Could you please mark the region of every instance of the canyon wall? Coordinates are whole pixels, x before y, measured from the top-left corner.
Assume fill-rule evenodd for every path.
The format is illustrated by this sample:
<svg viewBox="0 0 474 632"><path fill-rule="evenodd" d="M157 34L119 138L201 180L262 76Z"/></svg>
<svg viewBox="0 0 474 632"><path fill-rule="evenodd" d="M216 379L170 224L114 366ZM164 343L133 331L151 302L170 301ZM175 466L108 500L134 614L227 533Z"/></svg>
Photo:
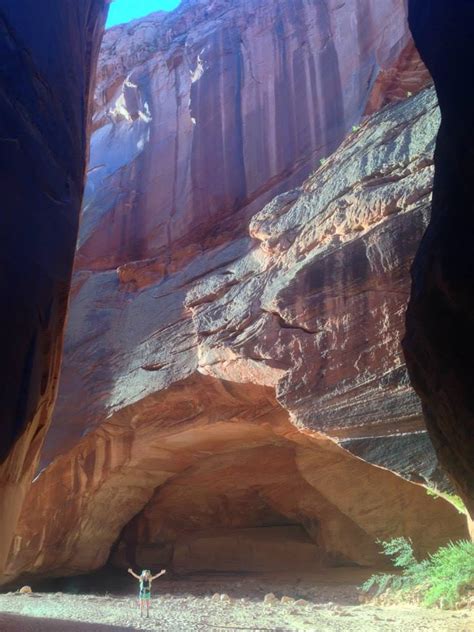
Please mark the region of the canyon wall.
<svg viewBox="0 0 474 632"><path fill-rule="evenodd" d="M85 0L81 2L50 0L46 2L6 0L0 6L0 184L2 200L0 227L0 284L3 303L0 330L1 362L0 516L0 573L4 565L22 501L34 475L40 450L48 427L56 394L61 354L63 329L76 241L79 215L83 191L87 143L86 133L91 77L94 71L106 13L104 0Z"/></svg>
<svg viewBox="0 0 474 632"><path fill-rule="evenodd" d="M259 570L347 563L379 564L376 538L411 537L420 555L466 533L465 518L443 499L430 496L419 482L443 481L424 429L419 402L410 386L400 347L409 288L409 265L428 220L433 171L433 149L440 118L433 89L410 97L430 82L408 35L403 1L321 2L194 0L170 14L157 14L107 32L101 52L88 181L80 233L58 406L43 459L19 525L5 581L21 574L60 575L86 572L105 564L170 564L178 573L196 570Z"/></svg>
<svg viewBox="0 0 474 632"><path fill-rule="evenodd" d="M128 364L142 342L139 323L134 322L130 340L124 340L121 328L114 330L115 303L125 295L131 301L140 301L141 291L179 274L191 262L198 270L214 250L248 242L250 218L278 193L297 185L329 155L369 108L408 96L395 91L392 83L416 90L428 84L428 74L415 54L406 24L404 2L350 2L341 7L337 2L234 1L222 0L211 3L193 0L170 14L158 14L112 29L105 34L100 59L89 172L77 254L70 327L56 417L43 456L43 466L75 444L85 432L101 424L118 401L113 394L122 383L129 382L129 394L139 398L157 389L156 374L141 375L137 385L130 384ZM384 405L396 426L400 418L409 429L411 417L419 429L420 411L415 397L407 386L407 401ZM159 318L167 309L165 302L155 303L143 312L143 320ZM363 427L378 419L377 404L372 411L359 411ZM114 280L117 288L108 291L108 279ZM293 291L306 293L306 288L294 287ZM123 366L113 366L118 356Z"/></svg>
<svg viewBox="0 0 474 632"><path fill-rule="evenodd" d="M474 34L474 5L464 0L454 3L446 3L438 0L428 3L418 0L410 0L410 23L418 47L434 77L442 114L442 122L436 148L436 169L431 220L413 266L413 286L407 318L407 332L404 347L412 381L422 399L425 418L439 458L451 476L474 518L474 373L472 369L474 309L474 264L470 253L474 230L474 207L471 184L474 161L472 150L474 139L472 109L474 102L474 56L472 45ZM470 78L459 88L459 82L465 77Z"/></svg>
<svg viewBox="0 0 474 632"><path fill-rule="evenodd" d="M353 0L346 2L311 0L241 0L187 1L171 14L160 14L108 30L105 36L99 66L94 135L89 178L76 265L80 270L109 270L131 261L153 260L159 273L171 272L202 252L245 233L249 218L276 195L301 183L322 159L331 153L366 111L401 97L423 85L428 76L414 50L408 31L403 0Z"/></svg>
<svg viewBox="0 0 474 632"><path fill-rule="evenodd" d="M110 556L115 565L169 564L178 572L197 570L262 570L347 563L379 564L375 539L403 535L412 538L418 553L425 554L448 540L466 536L466 520L445 500L427 495L425 488L383 467L368 462L346 449L347 442L388 441L393 467L403 466L407 477L420 471L396 445L419 437L423 428L417 401L409 385L400 350L405 305L409 291L409 262L428 220L433 167L432 155L439 117L434 91L427 90L368 119L303 186L278 196L251 219L247 235L205 252L171 275L153 280L154 262L131 263L114 270L77 275L66 355L73 359L77 385L87 378L96 398L109 398L101 423L89 429L74 446L55 458L35 480L15 541L7 580L19 574L59 575L81 573L102 566ZM272 543L271 554L261 540Z"/></svg>

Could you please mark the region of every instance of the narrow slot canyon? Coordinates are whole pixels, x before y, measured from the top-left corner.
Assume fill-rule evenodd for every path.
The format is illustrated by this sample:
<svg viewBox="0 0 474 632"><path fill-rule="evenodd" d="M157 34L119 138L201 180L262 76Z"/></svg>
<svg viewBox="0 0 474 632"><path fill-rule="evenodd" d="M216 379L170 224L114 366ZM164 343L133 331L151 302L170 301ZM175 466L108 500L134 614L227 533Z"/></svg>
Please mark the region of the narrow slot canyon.
<svg viewBox="0 0 474 632"><path fill-rule="evenodd" d="M469 257L472 155L472 85L461 98L455 88L474 68L474 55L469 55L474 9L462 0L459 9L419 0L188 0L127 21L116 20L127 0L49 0L47 20L29 0L24 5L7 0L0 10L0 175L6 210L0 228L0 274L5 302L1 335L3 390L0 459L0 632L101 631L205 632L227 629L351 632L415 630L470 632L474 594L472 467L472 263ZM394 587L406 578L389 546L401 546L413 570L434 564L440 552L469 550L452 564L465 579L428 604L426 595L432 576L402 592ZM370 577L383 589L361 585ZM30 25L42 18L34 35Z"/></svg>

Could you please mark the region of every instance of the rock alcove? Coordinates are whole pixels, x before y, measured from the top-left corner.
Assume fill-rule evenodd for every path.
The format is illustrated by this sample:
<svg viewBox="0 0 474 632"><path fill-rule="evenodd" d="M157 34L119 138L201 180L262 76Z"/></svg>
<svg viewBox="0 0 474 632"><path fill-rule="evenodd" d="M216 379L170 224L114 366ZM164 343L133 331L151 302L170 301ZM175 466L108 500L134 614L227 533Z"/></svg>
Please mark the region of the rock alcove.
<svg viewBox="0 0 474 632"><path fill-rule="evenodd" d="M89 571L106 564L112 547L110 563L127 568L130 564L167 565L179 573L199 571L263 571L291 569L314 570L322 566L344 564L375 565L380 561L375 540L401 534L412 538L420 554L433 550L442 542L465 533L465 520L448 502L427 495L425 488L352 455L327 436L295 428L289 421L287 412L276 403L272 389L262 386L240 385L200 374L171 387L165 394L153 395L117 415L90 434L67 455L58 458L39 478L43 492L29 498L29 510L22 515L20 533L14 541L13 573L34 573L40 576L68 575Z"/></svg>

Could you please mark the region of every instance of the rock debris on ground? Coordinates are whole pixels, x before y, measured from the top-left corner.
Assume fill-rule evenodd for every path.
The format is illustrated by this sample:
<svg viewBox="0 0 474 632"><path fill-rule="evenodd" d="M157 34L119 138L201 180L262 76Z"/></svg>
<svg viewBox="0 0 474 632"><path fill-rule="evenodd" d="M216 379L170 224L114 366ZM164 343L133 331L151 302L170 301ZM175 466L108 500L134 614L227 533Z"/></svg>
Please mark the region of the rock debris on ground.
<svg viewBox="0 0 474 632"><path fill-rule="evenodd" d="M11 592L0 595L0 629L4 632L115 632L130 630L141 630L171 632L213 632L246 631L285 632L301 631L314 632L474 632L474 616L472 611L446 611L410 606L382 606L360 603L357 587L353 584L335 583L325 584L302 580L263 580L259 578L201 578L162 582L155 588L150 619L140 618L135 594L71 594L60 592L23 594Z"/></svg>

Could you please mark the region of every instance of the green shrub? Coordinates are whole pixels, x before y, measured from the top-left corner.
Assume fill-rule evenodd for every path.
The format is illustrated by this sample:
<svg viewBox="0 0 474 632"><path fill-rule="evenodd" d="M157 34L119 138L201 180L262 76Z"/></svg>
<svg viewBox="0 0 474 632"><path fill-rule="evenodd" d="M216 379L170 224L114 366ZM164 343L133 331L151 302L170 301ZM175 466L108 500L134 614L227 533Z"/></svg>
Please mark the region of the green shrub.
<svg viewBox="0 0 474 632"><path fill-rule="evenodd" d="M398 574L392 574L386 573L373 575L361 587L364 592L368 592L374 589L377 596L390 591L395 600L401 600L405 598L414 596L426 606L454 607L460 600L467 589L474 588L474 543L467 541L459 541L440 548L436 553L421 561L415 558L411 542L405 538L399 537L386 542L380 542L385 555L391 558L394 565L402 571Z"/></svg>
<svg viewBox="0 0 474 632"><path fill-rule="evenodd" d="M470 587L474 588L474 543L467 541L462 541L455 543L451 543L445 547L440 548L430 559L428 585L424 598L424 603L429 606L445 602L448 607L454 606L457 602L466 588Z"/></svg>

